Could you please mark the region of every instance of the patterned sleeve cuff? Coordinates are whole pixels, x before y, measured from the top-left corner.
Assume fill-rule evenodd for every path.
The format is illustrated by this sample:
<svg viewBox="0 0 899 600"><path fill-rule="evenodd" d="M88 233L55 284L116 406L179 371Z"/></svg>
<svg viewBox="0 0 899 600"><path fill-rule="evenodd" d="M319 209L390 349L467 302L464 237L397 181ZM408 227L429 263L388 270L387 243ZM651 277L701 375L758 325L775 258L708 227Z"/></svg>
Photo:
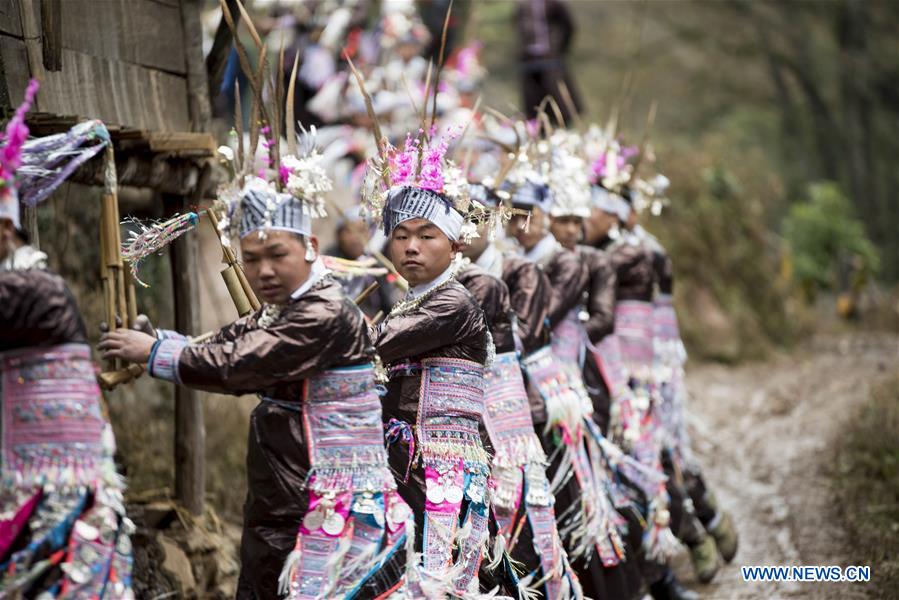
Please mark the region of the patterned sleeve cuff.
<svg viewBox="0 0 899 600"><path fill-rule="evenodd" d="M178 373L178 364L181 353L188 344L187 340L171 339L162 339L155 343L148 362L147 370L150 375L157 378L176 383L181 383Z"/></svg>
<svg viewBox="0 0 899 600"><path fill-rule="evenodd" d="M189 337L172 330L162 329L155 329L157 340L175 340L188 341Z"/></svg>

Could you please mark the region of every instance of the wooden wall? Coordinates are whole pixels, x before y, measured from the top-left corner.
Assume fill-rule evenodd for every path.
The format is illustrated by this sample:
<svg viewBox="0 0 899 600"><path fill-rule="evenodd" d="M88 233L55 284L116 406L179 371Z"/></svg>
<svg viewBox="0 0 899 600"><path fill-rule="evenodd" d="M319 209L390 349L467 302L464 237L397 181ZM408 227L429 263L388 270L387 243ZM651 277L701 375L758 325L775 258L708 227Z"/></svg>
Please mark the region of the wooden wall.
<svg viewBox="0 0 899 600"><path fill-rule="evenodd" d="M5 86L9 104L15 106L20 102L30 74L28 51L34 52L34 42L27 50L21 7L31 7L39 31L48 21L46 14L42 20L41 2L48 2L60 26L61 71L45 70L36 110L42 113L100 119L110 125L160 132L190 131L184 38L179 0L11 0L0 0L0 87Z"/></svg>

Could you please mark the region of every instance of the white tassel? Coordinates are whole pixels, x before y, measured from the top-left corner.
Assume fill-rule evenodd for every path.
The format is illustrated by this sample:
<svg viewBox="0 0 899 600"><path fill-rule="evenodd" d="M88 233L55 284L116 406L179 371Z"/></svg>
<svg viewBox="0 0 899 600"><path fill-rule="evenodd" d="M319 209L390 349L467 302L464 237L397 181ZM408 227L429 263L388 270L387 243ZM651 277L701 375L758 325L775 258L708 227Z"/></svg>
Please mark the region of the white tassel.
<svg viewBox="0 0 899 600"><path fill-rule="evenodd" d="M278 580L278 593L283 596L288 594L290 590L290 583L293 578L295 569L297 568L301 558L301 551L298 549L294 549L288 556L283 567Z"/></svg>
<svg viewBox="0 0 899 600"><path fill-rule="evenodd" d="M352 535L347 535L345 531L339 540L337 547L328 560L325 567L329 583L319 598L328 598L332 597L332 593L336 588L338 584L338 573L341 569L344 558L352 547Z"/></svg>
<svg viewBox="0 0 899 600"><path fill-rule="evenodd" d="M494 571L501 563L506 550L506 542L504 536L498 533L495 538L494 544L489 562L484 567L489 571Z"/></svg>
<svg viewBox="0 0 899 600"><path fill-rule="evenodd" d="M453 546L456 548L461 548L463 542L471 536L472 532L472 519L468 518L460 529L456 533Z"/></svg>
<svg viewBox="0 0 899 600"><path fill-rule="evenodd" d="M533 581L533 575L529 575L520 579L518 587L519 596L519 600L539 600L543 594L538 590L533 588L531 585Z"/></svg>

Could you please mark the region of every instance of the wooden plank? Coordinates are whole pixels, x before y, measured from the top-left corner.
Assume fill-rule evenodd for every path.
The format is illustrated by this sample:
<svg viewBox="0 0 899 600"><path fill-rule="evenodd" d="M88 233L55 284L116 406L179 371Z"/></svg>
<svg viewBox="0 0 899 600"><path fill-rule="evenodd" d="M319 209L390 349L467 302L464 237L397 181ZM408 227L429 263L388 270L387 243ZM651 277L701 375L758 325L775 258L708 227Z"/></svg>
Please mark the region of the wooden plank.
<svg viewBox="0 0 899 600"><path fill-rule="evenodd" d="M208 156L215 155L216 143L215 139L211 134L186 132L177 132L173 133L149 134L149 147L152 152L194 152L199 151Z"/></svg>
<svg viewBox="0 0 899 600"><path fill-rule="evenodd" d="M4 81L0 87L4 93L0 97L0 114L4 114L16 107L22 102L30 74L28 67L25 45L20 39L0 34L0 61L2 61L2 70Z"/></svg>
<svg viewBox="0 0 899 600"><path fill-rule="evenodd" d="M176 496L189 512L195 515L203 515L205 495L205 428L202 399L198 391L182 386L175 387L175 488ZM183 334L194 335L198 334L199 306L199 291L195 282L198 269L198 236L186 234L170 245L173 283L176 329ZM167 214L182 213L190 209L186 198L175 196L164 196L163 203Z"/></svg>
<svg viewBox="0 0 899 600"><path fill-rule="evenodd" d="M203 53L203 31L200 19L201 9L201 0L183 0L180 8L182 20L184 56L187 69L188 97L189 114L191 121L191 131L204 131L208 130L211 118L211 107L206 70Z"/></svg>
<svg viewBox="0 0 899 600"><path fill-rule="evenodd" d="M67 0L62 3L63 47L68 49L98 57L157 69L183 75L186 71L180 10L178 6L169 6L145 0L105 0L98 5L97 0ZM98 18L98 11L102 13L102 18Z"/></svg>
<svg viewBox="0 0 899 600"><path fill-rule="evenodd" d="M26 48L27 60L31 77L44 81L44 69L42 55L41 32L35 0L20 0L20 16L22 21L23 39ZM36 106L40 109L40 100L38 97L35 101Z"/></svg>
<svg viewBox="0 0 899 600"><path fill-rule="evenodd" d="M76 115L86 118L98 118L110 125L162 132L187 131L191 128L188 110L187 84L184 78L139 66L95 57L63 48L63 71L47 72L39 96L41 111L63 115ZM13 38L0 36L0 49L6 66L25 57L24 44ZM10 99L21 98L28 75L19 72L15 76L7 72Z"/></svg>
<svg viewBox="0 0 899 600"><path fill-rule="evenodd" d="M62 67L62 34L61 11L61 0L40 0L41 19L43 63L45 69L52 71L59 71Z"/></svg>
<svg viewBox="0 0 899 600"><path fill-rule="evenodd" d="M23 36L19 8L20 0L0 0L0 32L21 38Z"/></svg>
<svg viewBox="0 0 899 600"><path fill-rule="evenodd" d="M132 36L127 42L134 52L133 62L143 65L158 68L171 73L186 74L186 69L183 26L180 6L165 6L146 0L125 0L129 7L129 15L128 28Z"/></svg>

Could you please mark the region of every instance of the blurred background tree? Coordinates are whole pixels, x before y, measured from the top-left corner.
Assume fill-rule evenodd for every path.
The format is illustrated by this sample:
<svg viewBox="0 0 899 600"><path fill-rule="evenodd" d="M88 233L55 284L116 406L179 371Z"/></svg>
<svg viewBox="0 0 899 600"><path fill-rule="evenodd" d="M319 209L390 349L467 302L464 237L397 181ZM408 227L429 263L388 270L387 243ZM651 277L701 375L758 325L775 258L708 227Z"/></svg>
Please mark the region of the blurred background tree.
<svg viewBox="0 0 899 600"><path fill-rule="evenodd" d="M674 258L685 337L696 354L726 359L755 354L768 342L788 343L805 323L792 290L800 289L799 300L815 299L814 291L847 289L854 275L868 277L879 263L878 275L889 286L899 281L899 167L899 37L899 2L850 0L786 2L764 0L568 1L577 31L567 63L582 93L585 120L603 122L617 108L622 134L633 143L641 138L651 103L658 100L658 112L651 135L659 170L672 178L671 208L647 225L662 239ZM484 93L485 102L508 113L520 109L518 39L515 30L515 2L478 3L469 24L471 34L485 41L484 60L491 74ZM847 269L847 256L837 257L808 240L827 240L860 263Z"/></svg>
<svg viewBox="0 0 899 600"><path fill-rule="evenodd" d="M784 235L791 249L794 276L808 300L814 300L816 294L822 290L839 291L848 291L865 284L879 268L879 257L862 224L853 214L853 208L839 186L833 183L811 184L808 200L793 204L784 222Z"/></svg>

